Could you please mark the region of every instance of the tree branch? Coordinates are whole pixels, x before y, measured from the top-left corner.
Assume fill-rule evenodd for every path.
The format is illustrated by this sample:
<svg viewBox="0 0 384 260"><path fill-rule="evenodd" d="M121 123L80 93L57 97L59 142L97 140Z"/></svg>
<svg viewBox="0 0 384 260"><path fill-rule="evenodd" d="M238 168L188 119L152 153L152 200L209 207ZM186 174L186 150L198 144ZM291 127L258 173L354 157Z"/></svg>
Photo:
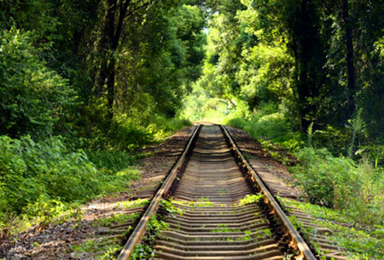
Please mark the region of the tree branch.
<svg viewBox="0 0 384 260"><path fill-rule="evenodd" d="M128 13L127 18L128 16L128 19L138 10L150 5L155 1L151 0L147 3L143 4L142 5L137 7Z"/></svg>
<svg viewBox="0 0 384 260"><path fill-rule="evenodd" d="M119 40L123 29L123 25L124 19L128 10L128 8L131 2L131 0L128 0L123 3L120 4L120 10L119 14L118 23L116 27L116 30L114 34L113 47L114 50L116 50L118 46Z"/></svg>

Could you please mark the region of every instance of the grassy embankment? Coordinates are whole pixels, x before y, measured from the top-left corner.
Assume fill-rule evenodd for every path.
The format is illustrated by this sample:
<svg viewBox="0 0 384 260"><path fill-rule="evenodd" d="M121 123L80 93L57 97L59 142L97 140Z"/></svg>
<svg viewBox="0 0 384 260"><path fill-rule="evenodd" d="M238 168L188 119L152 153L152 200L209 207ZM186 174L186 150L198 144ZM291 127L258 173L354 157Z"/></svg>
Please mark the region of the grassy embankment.
<svg viewBox="0 0 384 260"><path fill-rule="evenodd" d="M7 136L0 136L0 201L0 236L13 236L32 227L39 229L46 227L49 223L60 223L73 219L81 219L80 205L92 199L117 192L128 191L131 182L141 177L134 165L136 159L145 155L136 153L135 149L149 143L159 142L176 130L190 123L183 120L165 120L157 126L151 125L146 128L134 128L133 124L121 125L116 131L108 136L100 136L89 139L71 139L58 136L36 141L29 136L24 136L19 139L13 139Z"/></svg>

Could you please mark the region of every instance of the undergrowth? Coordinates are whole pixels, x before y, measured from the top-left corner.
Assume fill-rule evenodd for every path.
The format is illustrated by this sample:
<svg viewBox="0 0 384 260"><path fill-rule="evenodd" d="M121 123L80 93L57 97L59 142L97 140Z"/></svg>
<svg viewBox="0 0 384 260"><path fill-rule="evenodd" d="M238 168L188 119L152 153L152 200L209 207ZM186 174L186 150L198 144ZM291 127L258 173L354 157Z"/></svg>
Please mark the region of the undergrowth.
<svg viewBox="0 0 384 260"><path fill-rule="evenodd" d="M88 132L82 134L88 136L87 145L92 150L97 150L132 151L146 144L159 142L164 140L164 138L170 135L174 132L183 128L183 127L193 125L190 121L180 118L170 118L157 114L153 111L145 111L150 115L144 115L138 111L132 115L124 114L116 115L111 122L105 113L105 109L96 107L90 107L92 117L97 119L101 123L90 128Z"/></svg>
<svg viewBox="0 0 384 260"><path fill-rule="evenodd" d="M97 219L93 221L93 226L97 228L103 227L109 229L113 234L113 228L117 226L124 227L124 231L118 236L114 236L112 237L108 235L104 236L96 235L92 237L88 237L86 240L79 244L70 245L70 248L74 256L80 259L87 258L87 259L108 260L116 259L118 254L122 248L122 238L126 238L132 231L134 227L134 223L136 223L140 217L140 214L136 213L126 214L118 214L118 213L111 216ZM114 207L114 209L130 209L140 207L145 207L149 203L149 199L137 199L135 200L117 202Z"/></svg>
<svg viewBox="0 0 384 260"><path fill-rule="evenodd" d="M85 258L82 253L86 253L92 255L91 259L102 260L109 260L116 259L116 254L121 250L121 246L119 244L119 240L116 238L91 238L83 243L71 246L69 247L74 251L73 254L74 258L81 259Z"/></svg>
<svg viewBox="0 0 384 260"><path fill-rule="evenodd" d="M326 149L317 149L306 147L296 154L301 164L293 167L291 169L295 176L299 185L305 189L309 202L325 206L336 209L351 217L356 224L384 224L384 171L380 168L375 168L366 160L356 163L350 159L342 157L335 157L329 153Z"/></svg>
<svg viewBox="0 0 384 260"><path fill-rule="evenodd" d="M242 206L254 203L259 203L260 201L260 200L264 199L264 195L262 194L251 194L253 195L248 195L241 199L238 204L240 206Z"/></svg>
<svg viewBox="0 0 384 260"><path fill-rule="evenodd" d="M384 170L379 163L384 153L373 147L355 147L356 139L364 126L358 114L348 123L346 131L342 132L329 126L322 131L318 130L313 131L313 123L309 129L306 139L304 135L294 131L294 123L288 121L285 110L269 104L264 104L257 113L245 118L235 117L227 121L229 125L242 129L261 142L263 148L269 151L273 157L283 162L290 159L284 157L285 153L279 152L276 147L284 148L298 158L299 164L290 168L296 179L296 184L303 188L306 194L306 199L312 203L336 209L353 218L355 223L362 225L384 224ZM351 155L351 151L361 154L360 158ZM329 142L333 144L327 149ZM334 155L339 150L339 156ZM344 152L344 157L340 152Z"/></svg>
<svg viewBox="0 0 384 260"><path fill-rule="evenodd" d="M29 136L21 136L18 140L4 135L0 137L0 236L14 235L33 226L44 228L48 223L64 221L74 217L79 218L79 205L93 198L127 190L131 181L138 180L141 175L133 166L136 160L143 155L132 152L144 144L160 140L186 125L191 125L189 121L178 119L169 120L163 116L155 115L147 122L136 123L133 119L120 115L105 129L96 127L89 131L90 138L53 136L45 139L36 140ZM88 147L85 149L78 149L78 147ZM93 112L97 114L97 107ZM101 113L98 117L103 118Z"/></svg>
<svg viewBox="0 0 384 260"><path fill-rule="evenodd" d="M327 239L334 241L340 246L346 248L351 259L384 259L384 226L380 225L376 225L372 226L373 230L367 231L354 226L354 219L343 214L336 210L326 208L308 203L298 202L293 200L283 199L284 204L296 207L302 211L311 215L317 219L314 224L330 229L332 232L327 234ZM311 235L316 237L316 233L312 229ZM303 226L303 224L296 219L297 224Z"/></svg>
<svg viewBox="0 0 384 260"><path fill-rule="evenodd" d="M89 152L91 160L83 150L74 150L67 147L61 137L51 137L43 141L35 142L29 136L25 136L20 139L15 139L5 136L0 136L0 143L0 184L0 234L3 235L15 233L35 225L41 227L60 219L64 221L74 215L78 204L104 194L125 190L131 181L139 178L140 174L130 166L134 161L134 157L125 153L116 153L116 155L109 153Z"/></svg>

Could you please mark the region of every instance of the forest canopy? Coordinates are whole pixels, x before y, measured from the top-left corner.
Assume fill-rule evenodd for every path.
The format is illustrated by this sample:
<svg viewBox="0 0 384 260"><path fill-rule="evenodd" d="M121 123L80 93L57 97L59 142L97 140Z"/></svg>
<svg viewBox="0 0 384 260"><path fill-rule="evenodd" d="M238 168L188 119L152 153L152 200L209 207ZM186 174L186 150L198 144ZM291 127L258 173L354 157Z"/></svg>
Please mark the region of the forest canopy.
<svg viewBox="0 0 384 260"><path fill-rule="evenodd" d="M380 1L276 1L253 0L221 1L158 1L90 0L78 2L66 0L53 2L35 0L26 2L2 0L1 17L1 87L4 94L1 98L1 133L13 137L29 134L38 137L54 134L94 137L98 135L105 142L110 142L111 132L131 128L144 130L150 125L163 129L167 117L180 119L180 115L189 116L202 110L216 107L216 101L230 109L245 105L244 113L253 112L268 104L288 110L289 117L304 134L312 123L315 130L324 130L330 127L341 129L361 110L360 115L366 126L366 133L370 140L382 140L383 91L381 91L383 67L383 7ZM201 100L204 104L189 104Z"/></svg>
<svg viewBox="0 0 384 260"><path fill-rule="evenodd" d="M371 140L382 140L383 109L381 105L383 98L382 83L383 63L383 4L379 1L307 1L303 0L287 1L241 0L243 1L224 1L215 3L214 10L209 19L209 31L204 64L204 73L197 83L202 88L196 87L196 96L206 95L226 101L235 100L245 102L250 111L259 110L264 104L274 104L290 111L286 113L302 132L306 132L312 122L315 130L325 130L328 126L342 128L361 110L361 116L366 124L367 133Z"/></svg>

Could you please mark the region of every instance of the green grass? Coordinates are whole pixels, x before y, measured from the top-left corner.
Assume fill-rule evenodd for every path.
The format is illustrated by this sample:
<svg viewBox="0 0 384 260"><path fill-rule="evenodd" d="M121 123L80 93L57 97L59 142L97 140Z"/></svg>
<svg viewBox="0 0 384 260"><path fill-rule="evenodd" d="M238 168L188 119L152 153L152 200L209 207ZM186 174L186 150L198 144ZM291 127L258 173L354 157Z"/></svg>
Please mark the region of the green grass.
<svg viewBox="0 0 384 260"><path fill-rule="evenodd" d="M140 198L136 200L128 201L118 202L117 205L118 206L122 208L127 209L138 207L142 207L150 203L148 199L140 199Z"/></svg>
<svg viewBox="0 0 384 260"><path fill-rule="evenodd" d="M105 218L98 219L95 225L96 226L102 226L107 227L112 225L113 224L123 224L128 222L133 221L139 218L141 216L137 213L134 213L129 215L123 214L115 214L113 217Z"/></svg>
<svg viewBox="0 0 384 260"><path fill-rule="evenodd" d="M75 150L66 146L63 137L51 137L43 141L35 142L28 135L17 140L1 135L0 145L0 194L0 235L13 235L34 225L43 227L50 223L59 223L68 219L81 217L78 212L78 205L93 198L121 191L127 191L130 182L140 178L140 173L132 167L136 157L127 152L97 151L89 151Z"/></svg>
<svg viewBox="0 0 384 260"><path fill-rule="evenodd" d="M169 229L169 225L162 220L163 216L157 215L155 216L151 216L149 221L147 225L147 229L144 237L141 243L136 244L130 255L129 259L135 260L138 259L150 259L154 257L155 253L152 246L160 231ZM161 207L163 211L164 210L165 204L164 203Z"/></svg>
<svg viewBox="0 0 384 260"><path fill-rule="evenodd" d="M195 201L179 201L173 200L172 203L194 207L209 207L213 206L213 203L208 200L210 199L202 197L200 198L199 198Z"/></svg>
<svg viewBox="0 0 384 260"><path fill-rule="evenodd" d="M342 211L346 215L350 217L355 225L384 225L384 171L380 168L376 168L366 160L355 162L348 158L342 157L335 157L325 149L318 149L307 147L298 152L297 156L301 164L291 168L298 183L305 191L310 203L322 205Z"/></svg>
<svg viewBox="0 0 384 260"><path fill-rule="evenodd" d="M353 226L355 222L352 218L335 210L308 203L298 202L293 200L283 199L282 200L285 205L290 205L296 207L302 211L318 219L313 223L319 226L330 229L333 232L327 236L329 240L334 241L340 246L345 248L348 250L348 254L351 259L384 259L384 227L379 225L375 226L366 226L357 228ZM293 222L302 227L304 227L296 217ZM308 234L316 235L314 230L307 230Z"/></svg>
<svg viewBox="0 0 384 260"><path fill-rule="evenodd" d="M254 194L250 195L246 195L243 199L242 198L238 204L238 206L241 206L254 203L257 203L264 198L264 195L262 194Z"/></svg>
<svg viewBox="0 0 384 260"><path fill-rule="evenodd" d="M14 235L35 225L45 227L47 223L65 221L74 216L78 205L94 198L118 192L129 191L130 183L141 178L141 173L135 169L134 164L137 159L144 156L131 151L146 143L159 139L163 139L174 131L191 124L189 121L178 119L169 120L160 116L153 118L153 123L145 127L136 125L131 119L124 122L124 118L116 118L107 134L95 133L92 139L77 139L71 140L58 136L35 142L30 136L24 136L17 140L6 136L0 136L0 199L0 236L7 235ZM76 149L75 146L86 146L87 150Z"/></svg>
<svg viewBox="0 0 384 260"><path fill-rule="evenodd" d="M237 232L241 232L240 229L236 229L222 228L216 228L218 229L214 229L210 230L210 232L215 233L224 233Z"/></svg>
<svg viewBox="0 0 384 260"><path fill-rule="evenodd" d="M88 253L85 255L97 260L111 260L116 259L116 254L121 250L121 246L119 244L119 240L115 238L108 238L108 241L104 239L95 238L91 238L83 243L71 246L73 251L77 257L81 258L83 252Z"/></svg>

